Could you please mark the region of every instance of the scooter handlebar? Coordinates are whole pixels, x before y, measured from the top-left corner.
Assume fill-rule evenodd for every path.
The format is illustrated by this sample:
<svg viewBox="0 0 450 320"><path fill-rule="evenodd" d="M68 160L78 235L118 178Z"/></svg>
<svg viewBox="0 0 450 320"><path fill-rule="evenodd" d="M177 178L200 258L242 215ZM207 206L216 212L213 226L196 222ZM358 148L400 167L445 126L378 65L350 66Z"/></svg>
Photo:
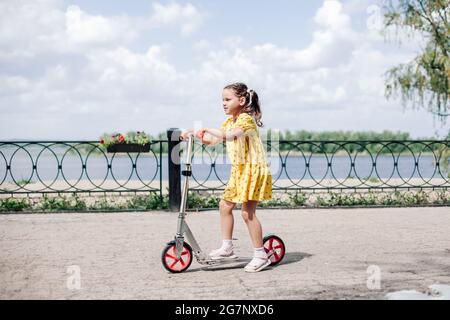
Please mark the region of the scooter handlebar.
<svg viewBox="0 0 450 320"><path fill-rule="evenodd" d="M188 136L193 136L194 138L194 133L189 131L184 131L186 132L181 133L180 137L182 140L186 140L190 137Z"/></svg>
<svg viewBox="0 0 450 320"><path fill-rule="evenodd" d="M190 131L186 131L182 133L181 132L180 138L183 140L187 140L191 135L194 138L203 139L204 133L205 135L205 130L203 129L196 131L195 133Z"/></svg>

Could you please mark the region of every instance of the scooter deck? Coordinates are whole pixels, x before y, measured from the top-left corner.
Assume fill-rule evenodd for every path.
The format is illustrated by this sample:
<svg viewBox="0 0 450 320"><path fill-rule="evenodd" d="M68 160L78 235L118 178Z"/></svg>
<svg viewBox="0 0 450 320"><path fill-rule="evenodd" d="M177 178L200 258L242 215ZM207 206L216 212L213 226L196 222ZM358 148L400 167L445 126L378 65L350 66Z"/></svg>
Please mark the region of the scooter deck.
<svg viewBox="0 0 450 320"><path fill-rule="evenodd" d="M214 267L218 267L227 265L236 264L240 265L249 263L253 258L254 257L237 257L233 258L212 259L203 260L203 261L198 260L197 262L202 265L205 267L203 268L213 269ZM268 253L268 256L269 260L272 255L273 255L273 251Z"/></svg>
<svg viewBox="0 0 450 320"><path fill-rule="evenodd" d="M252 258L248 257L236 257L238 258L230 259L223 259L211 260L203 261L202 263L198 262L202 265L202 270L218 270L222 269L243 267L250 262Z"/></svg>

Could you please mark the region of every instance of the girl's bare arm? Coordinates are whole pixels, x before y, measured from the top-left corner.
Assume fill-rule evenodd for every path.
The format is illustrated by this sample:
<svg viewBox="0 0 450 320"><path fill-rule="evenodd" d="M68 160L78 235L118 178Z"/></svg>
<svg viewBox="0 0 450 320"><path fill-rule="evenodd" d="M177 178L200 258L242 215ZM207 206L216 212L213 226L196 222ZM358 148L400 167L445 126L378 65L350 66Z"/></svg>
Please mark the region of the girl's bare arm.
<svg viewBox="0 0 450 320"><path fill-rule="evenodd" d="M203 142L208 145L214 145L220 143L224 141L232 141L236 138L238 138L244 134L244 132L242 129L238 128L233 129L226 131L222 129L209 128L205 128L205 133L209 133L212 137L211 140L208 140L204 139Z"/></svg>

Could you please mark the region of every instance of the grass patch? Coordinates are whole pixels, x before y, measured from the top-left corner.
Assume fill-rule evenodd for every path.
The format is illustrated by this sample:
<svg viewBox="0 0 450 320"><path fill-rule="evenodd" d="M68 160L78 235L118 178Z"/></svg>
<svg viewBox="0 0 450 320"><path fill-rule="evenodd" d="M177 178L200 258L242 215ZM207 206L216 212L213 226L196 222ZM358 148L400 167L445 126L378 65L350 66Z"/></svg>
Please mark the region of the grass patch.
<svg viewBox="0 0 450 320"><path fill-rule="evenodd" d="M398 206L439 205L450 205L450 190L438 190L431 192L427 192L423 191L411 191L377 192L369 191L365 193L355 192L351 193L341 192L307 193L299 192L273 193L273 199L259 203L259 207L264 208L274 207L279 208L289 208L308 207L312 208L323 207L382 206ZM169 195L163 195L162 200L158 193L150 193L146 195L136 195L126 199L122 196L101 197L91 198L89 203L75 194L69 197L65 196L50 197L45 194L40 198L34 200L27 198L8 198L0 199L0 212L31 212L35 211L44 212L78 211L82 212L89 211L95 212L120 211L130 211L167 210L169 206ZM188 196L187 210L200 209L218 209L221 195L208 193L190 192Z"/></svg>
<svg viewBox="0 0 450 320"><path fill-rule="evenodd" d="M169 206L169 202L168 195L163 196L162 203L159 195L154 193L149 194L151 195L143 196L136 196L126 202L126 209L145 210L156 210L167 209Z"/></svg>
<svg viewBox="0 0 450 320"><path fill-rule="evenodd" d="M60 211L64 210L73 211L85 211L87 208L85 201L80 199L77 195L73 196L70 198L63 196L51 198L44 194L43 198L39 203L37 207L44 211Z"/></svg>
<svg viewBox="0 0 450 320"><path fill-rule="evenodd" d="M7 199L0 199L0 212L13 212L31 210L32 206L31 202L27 199L9 198L5 198Z"/></svg>
<svg viewBox="0 0 450 320"><path fill-rule="evenodd" d="M220 197L216 195L212 194L201 194L197 192L189 192L187 202L187 208L192 209L196 209L194 208L200 209L217 208L219 207Z"/></svg>
<svg viewBox="0 0 450 320"><path fill-rule="evenodd" d="M34 183L35 182L30 179L19 179L21 180L17 181L17 185L20 186L26 186L26 185Z"/></svg>

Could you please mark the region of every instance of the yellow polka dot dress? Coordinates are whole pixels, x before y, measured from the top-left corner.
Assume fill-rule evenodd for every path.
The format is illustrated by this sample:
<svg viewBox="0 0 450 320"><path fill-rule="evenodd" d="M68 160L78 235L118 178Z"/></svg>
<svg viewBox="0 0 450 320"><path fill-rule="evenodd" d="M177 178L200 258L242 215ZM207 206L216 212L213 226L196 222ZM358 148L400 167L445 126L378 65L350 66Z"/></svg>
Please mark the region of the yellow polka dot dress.
<svg viewBox="0 0 450 320"><path fill-rule="evenodd" d="M231 162L231 171L230 178L224 190L223 199L236 203L242 203L251 200L261 201L272 199L272 175L269 167L266 161L266 156L255 121L252 116L246 113L241 113L234 122L233 116L229 118L222 124L221 128L226 131L236 128L240 128L244 131L243 135L233 141L226 141L226 147L228 156Z"/></svg>

